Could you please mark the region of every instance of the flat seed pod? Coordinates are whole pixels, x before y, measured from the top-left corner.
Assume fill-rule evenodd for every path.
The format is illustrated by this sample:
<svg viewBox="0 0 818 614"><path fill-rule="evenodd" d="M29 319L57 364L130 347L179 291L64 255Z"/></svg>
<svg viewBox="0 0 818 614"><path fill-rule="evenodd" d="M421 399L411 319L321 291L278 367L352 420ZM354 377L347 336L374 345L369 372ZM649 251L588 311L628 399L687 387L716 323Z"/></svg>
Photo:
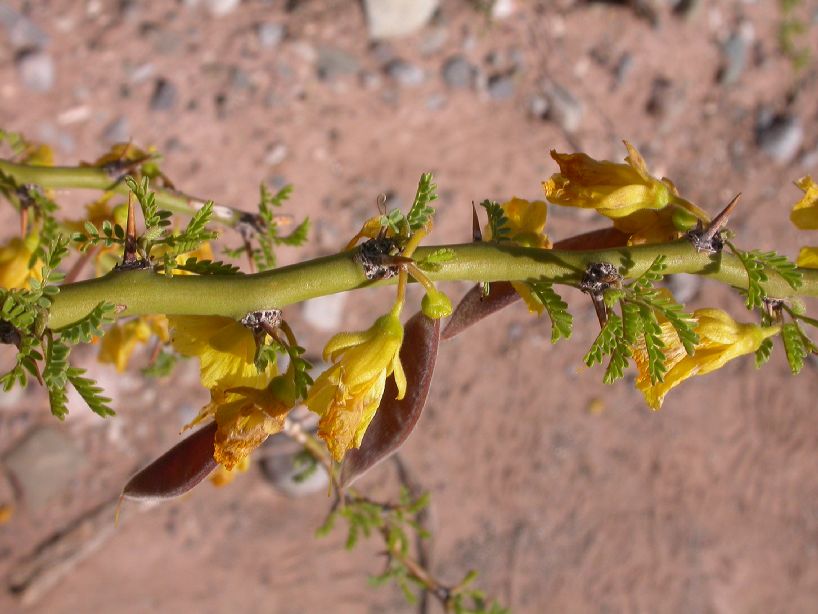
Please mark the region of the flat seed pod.
<svg viewBox="0 0 818 614"><path fill-rule="evenodd" d="M442 339L447 340L452 338L479 321L487 317L520 299L520 297L509 282L491 282L488 296L483 296L482 289L479 284L469 290L454 310L442 334Z"/></svg>
<svg viewBox="0 0 818 614"><path fill-rule="evenodd" d="M406 375L407 389L403 399L396 400L397 389L393 376L387 380L384 394L380 405L362 440L360 448L347 452L341 472L341 484L346 486L398 450L410 435L419 419L426 402L432 379L440 337L440 320L433 320L418 312L405 325L403 342L400 352L400 358Z"/></svg>
<svg viewBox="0 0 818 614"><path fill-rule="evenodd" d="M218 465L213 457L214 451L214 441L217 425L213 422L186 438L134 475L124 487L122 497L142 501L153 501L167 499L179 496L190 490L205 478Z"/></svg>

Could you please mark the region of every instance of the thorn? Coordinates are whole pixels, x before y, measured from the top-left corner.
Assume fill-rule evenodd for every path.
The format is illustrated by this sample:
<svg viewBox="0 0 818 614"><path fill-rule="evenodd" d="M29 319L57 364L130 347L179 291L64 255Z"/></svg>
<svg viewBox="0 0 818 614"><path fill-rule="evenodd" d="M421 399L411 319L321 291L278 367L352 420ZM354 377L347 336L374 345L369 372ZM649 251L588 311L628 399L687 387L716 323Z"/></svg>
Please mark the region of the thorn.
<svg viewBox="0 0 818 614"><path fill-rule="evenodd" d="M126 230L125 239L123 259L123 264L127 265L136 262L136 235L135 216L133 200L133 193L129 193Z"/></svg>
<svg viewBox="0 0 818 614"><path fill-rule="evenodd" d="M727 223L730 215L740 199L742 193L738 193L722 211L713 219L708 227L701 236L702 241L712 241L715 236Z"/></svg>
<svg viewBox="0 0 818 614"><path fill-rule="evenodd" d="M601 328L604 328L608 320L607 306L605 304L604 299L602 294L590 294L592 301Z"/></svg>
<svg viewBox="0 0 818 614"><path fill-rule="evenodd" d="M382 215L386 215L387 211L386 209L386 205L388 198L385 193L380 193L376 199L376 205L378 212Z"/></svg>
<svg viewBox="0 0 818 614"><path fill-rule="evenodd" d="M472 237L474 242L482 242L482 232L480 227L480 223L479 218L473 201L472 204Z"/></svg>

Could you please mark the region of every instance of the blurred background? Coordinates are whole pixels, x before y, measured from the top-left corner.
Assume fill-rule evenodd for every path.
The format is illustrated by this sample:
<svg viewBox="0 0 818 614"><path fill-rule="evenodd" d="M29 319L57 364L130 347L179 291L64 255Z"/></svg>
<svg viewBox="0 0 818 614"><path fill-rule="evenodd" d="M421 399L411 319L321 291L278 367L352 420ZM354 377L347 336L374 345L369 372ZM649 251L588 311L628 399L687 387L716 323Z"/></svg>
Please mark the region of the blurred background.
<svg viewBox="0 0 818 614"><path fill-rule="evenodd" d="M260 183L296 186L286 210L313 221L309 245L280 252L283 264L339 250L374 209L378 193L388 194L390 206L409 206L421 171L433 171L441 194L432 242L469 241L472 200L542 197L540 182L557 170L547 154L551 148L622 161L624 137L640 148L654 175L672 178L682 195L714 214L739 191L744 195L732 223L739 245L795 254L818 238L790 227L787 213L801 194L791 182L818 169L818 6L814 0L635 0L629 1L535 0L191 0L164 2L129 0L0 2L0 125L53 146L58 164L93 161L117 141L158 148L165 173L185 192L253 211ZM673 390L660 413L651 413L629 380L606 388L600 369L585 369L580 360L599 329L590 303L566 291L575 319L574 339L552 347L548 321L531 317L520 302L443 346L426 412L401 454L416 480L432 493L433 570L453 583L474 567L481 587L516 612L814 612L818 597L818 382L814 361L794 380L779 347L761 372L749 357ZM231 485L218 489L205 482L186 497L146 510L127 505L116 528L110 506L131 472L178 441L178 431L207 399L194 364L179 365L173 379L155 381L94 363L95 348L75 353L114 399L118 417L102 421L77 404L64 424L49 416L46 396L37 388L0 394L0 502L12 513L0 527L0 612L414 612L396 588L368 588L366 577L383 569L377 541L345 553L343 530L314 539L331 502L324 486L292 488L274 450ZM366 327L391 299L391 292L374 291L349 297L341 293L285 312L313 358L333 332ZM749 321L739 296L695 279L675 279L674 291L689 307L720 306ZM547 232L556 239L604 225L582 211L552 207ZM395 467L387 462L359 483L366 491L385 498L397 492ZM30 557L56 543L58 561L40 570ZM10 207L3 207L3 239L13 235L18 224ZM57 194L76 213L92 194ZM445 287L455 300L470 287L465 282Z"/></svg>

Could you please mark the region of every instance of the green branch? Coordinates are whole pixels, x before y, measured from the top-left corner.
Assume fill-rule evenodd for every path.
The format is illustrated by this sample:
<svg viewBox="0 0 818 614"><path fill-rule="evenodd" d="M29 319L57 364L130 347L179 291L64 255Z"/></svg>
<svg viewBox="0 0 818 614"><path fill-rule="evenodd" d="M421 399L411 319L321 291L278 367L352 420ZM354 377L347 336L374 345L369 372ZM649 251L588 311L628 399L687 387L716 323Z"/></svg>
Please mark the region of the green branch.
<svg viewBox="0 0 818 614"><path fill-rule="evenodd" d="M47 189L90 189L113 192L127 196L130 190L124 181L118 181L99 167L92 166L84 167L52 167L18 164L0 159L0 171L11 177L19 184L34 184ZM205 201L168 189L152 188L155 193L156 203L160 208L187 215L192 215L204 206ZM223 205L216 205L213 209L213 220L232 227L242 220L242 211Z"/></svg>
<svg viewBox="0 0 818 614"><path fill-rule="evenodd" d="M373 283L367 281L360 266L353 261L353 252L345 252L253 275L209 276L175 276L170 278L147 271L114 272L100 278L62 286L52 303L49 327L57 329L81 319L103 301L121 306L128 315L162 314L177 315L220 315L238 319L251 311L275 307L280 308L312 298L368 286L395 283L395 279ZM659 255L665 255L665 274L688 273L706 276L738 288L748 288L747 270L736 256L725 253L715 256L697 252L686 239L670 243L626 248L582 251L548 250L497 245L489 243L475 243L419 248L413 256L420 261L442 247L452 252L452 258L427 275L434 281L463 280L477 282L537 280L572 286L576 286L590 263L607 262L615 264L626 278L637 278L648 269ZM818 296L818 270L801 269L804 285L796 291L779 275L771 272L762 287L769 297Z"/></svg>

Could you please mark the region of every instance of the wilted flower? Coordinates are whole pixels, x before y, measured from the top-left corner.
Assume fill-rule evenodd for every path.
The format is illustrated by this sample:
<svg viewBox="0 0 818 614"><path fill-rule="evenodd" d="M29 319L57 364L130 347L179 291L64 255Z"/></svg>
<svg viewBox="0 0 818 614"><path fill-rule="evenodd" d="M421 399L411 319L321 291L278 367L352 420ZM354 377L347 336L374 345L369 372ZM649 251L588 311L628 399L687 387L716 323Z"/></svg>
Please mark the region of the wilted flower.
<svg viewBox="0 0 818 614"><path fill-rule="evenodd" d="M333 457L338 461L342 460L347 450L359 447L368 426L374 416L382 398L387 377L394 374L399 400L406 392L406 380L400 360L399 353L403 338L403 327L398 316L399 308L395 307L390 313L379 318L368 331L336 334L328 343L324 351L324 360L331 360L334 364L321 374L309 391L305 404L321 417L319 424L319 436L324 439Z"/></svg>
<svg viewBox="0 0 818 614"><path fill-rule="evenodd" d="M644 160L639 153L629 142L624 141L629 155L625 158L626 164L595 160L585 153L561 154L552 150L551 155L561 169L543 184L546 196L554 204L592 209L613 220L614 227L630 235L629 244L660 242L679 237L683 228L679 228L680 216L685 213L706 222L708 216L696 206L681 198L672 182L651 176Z"/></svg>
<svg viewBox="0 0 818 614"><path fill-rule="evenodd" d="M779 326L765 327L750 323L745 324L734 321L731 316L722 310L709 308L696 310L692 316L697 322L695 330L699 337L699 341L692 356L686 354L685 350L673 326L668 322L661 322L661 339L664 344L665 365L667 370L662 382L652 383L648 367L648 358L643 341L634 347L634 357L639 373L636 380L636 386L643 394L649 406L655 410L659 409L666 394L673 388L690 377L697 375L704 375L722 367L729 361L740 356L755 352L766 338L778 333Z"/></svg>
<svg viewBox="0 0 818 614"><path fill-rule="evenodd" d="M184 428L192 427L211 418L215 420L217 426L214 459L229 471L239 464L270 435L279 432L283 429L285 417L292 408L295 402L292 373L274 378L266 388L260 389L244 386L226 389L219 387L211 389L211 402L202 408L198 416Z"/></svg>

